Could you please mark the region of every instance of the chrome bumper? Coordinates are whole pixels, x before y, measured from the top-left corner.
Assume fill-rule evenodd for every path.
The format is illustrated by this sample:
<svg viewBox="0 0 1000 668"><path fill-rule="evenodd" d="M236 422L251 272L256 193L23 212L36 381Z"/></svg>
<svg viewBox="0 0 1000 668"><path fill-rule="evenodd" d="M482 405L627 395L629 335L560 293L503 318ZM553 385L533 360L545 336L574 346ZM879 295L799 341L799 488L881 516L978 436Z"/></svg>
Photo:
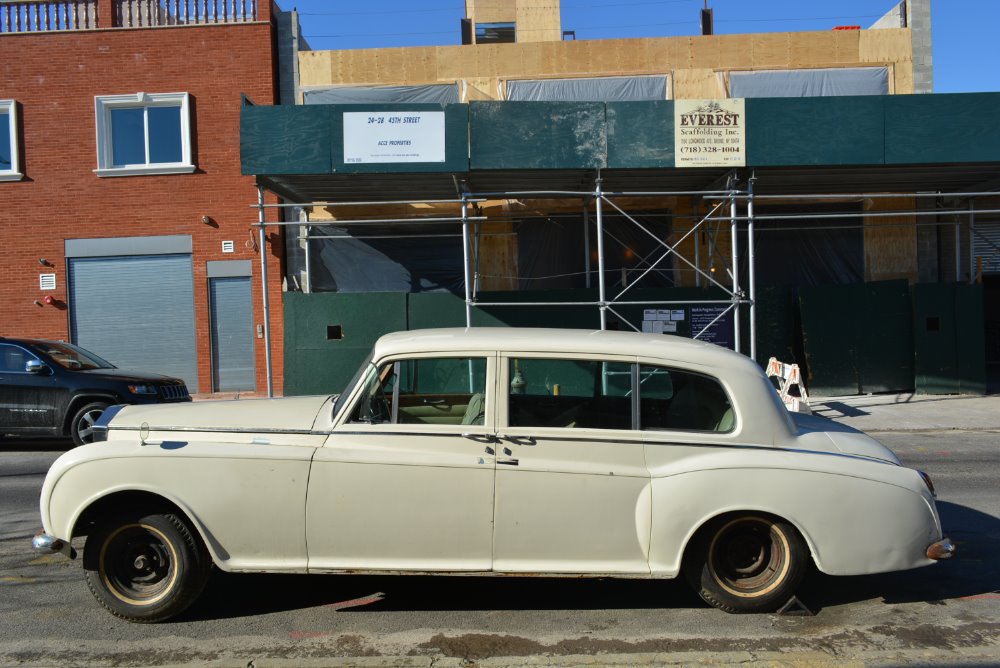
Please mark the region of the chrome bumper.
<svg viewBox="0 0 1000 668"><path fill-rule="evenodd" d="M951 558L955 552L955 546L948 537L944 537L943 539L932 544L926 549L926 556L931 559L936 560L941 560Z"/></svg>
<svg viewBox="0 0 1000 668"><path fill-rule="evenodd" d="M76 550L67 542L63 540L49 535L43 532L40 532L33 537L32 546L35 551L49 553L61 553L71 559L75 559L77 555Z"/></svg>

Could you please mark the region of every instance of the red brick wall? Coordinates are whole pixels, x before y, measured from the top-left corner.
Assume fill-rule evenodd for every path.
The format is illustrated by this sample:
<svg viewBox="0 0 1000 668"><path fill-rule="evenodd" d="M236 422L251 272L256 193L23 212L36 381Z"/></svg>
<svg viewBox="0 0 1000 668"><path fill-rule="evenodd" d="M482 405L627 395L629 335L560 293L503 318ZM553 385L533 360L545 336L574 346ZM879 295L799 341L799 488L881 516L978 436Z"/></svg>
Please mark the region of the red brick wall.
<svg viewBox="0 0 1000 668"><path fill-rule="evenodd" d="M240 120L241 92L258 104L275 103L273 28L269 21L250 24L0 35L0 99L14 99L19 105L23 181L0 183L0 335L70 339L64 240L73 238L181 235L192 236L200 390L211 389L207 260L252 260L255 325L263 322L259 251L255 247L257 211L248 206L258 200L253 178L240 175ZM187 92L192 96L193 160L197 168L193 174L104 178L96 176L95 96L138 92ZM276 394L281 392L283 369L281 238L277 228L269 228L275 240L268 252L273 365ZM263 339L257 339L258 394L266 391ZM39 274L55 272L58 290L44 293L39 290ZM33 304L50 293L63 307ZM236 253L222 254L222 240L235 240ZM109 286L109 299L128 286ZM260 12L269 19L269 2L262 1ZM39 257L49 260L55 269L40 266ZM209 216L215 225L202 224L202 216ZM272 209L268 221L279 219Z"/></svg>

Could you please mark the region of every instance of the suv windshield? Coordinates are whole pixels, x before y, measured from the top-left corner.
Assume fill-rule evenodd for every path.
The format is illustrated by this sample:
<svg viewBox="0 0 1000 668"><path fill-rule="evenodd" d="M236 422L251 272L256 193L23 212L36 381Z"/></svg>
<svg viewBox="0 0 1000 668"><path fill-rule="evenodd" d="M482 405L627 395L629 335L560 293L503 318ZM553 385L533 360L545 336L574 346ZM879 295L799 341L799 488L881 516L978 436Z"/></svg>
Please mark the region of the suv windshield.
<svg viewBox="0 0 1000 668"><path fill-rule="evenodd" d="M45 341L36 341L32 344L41 352L51 358L54 362L67 369L77 370L108 369L116 367L109 362L88 351L68 343Z"/></svg>

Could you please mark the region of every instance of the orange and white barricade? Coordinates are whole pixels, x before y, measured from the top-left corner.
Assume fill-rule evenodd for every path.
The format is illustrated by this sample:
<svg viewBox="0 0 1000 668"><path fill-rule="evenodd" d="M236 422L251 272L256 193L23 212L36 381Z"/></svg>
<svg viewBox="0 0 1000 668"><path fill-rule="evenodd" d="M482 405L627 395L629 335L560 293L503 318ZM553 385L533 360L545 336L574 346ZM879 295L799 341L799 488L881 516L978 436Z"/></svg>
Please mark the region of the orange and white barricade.
<svg viewBox="0 0 1000 668"><path fill-rule="evenodd" d="M801 372L798 364L785 364L775 358L770 357L765 374L769 377L779 378L778 394L789 411L809 414L813 411L809 408L807 391L801 380ZM797 390L797 395L790 394L793 387Z"/></svg>

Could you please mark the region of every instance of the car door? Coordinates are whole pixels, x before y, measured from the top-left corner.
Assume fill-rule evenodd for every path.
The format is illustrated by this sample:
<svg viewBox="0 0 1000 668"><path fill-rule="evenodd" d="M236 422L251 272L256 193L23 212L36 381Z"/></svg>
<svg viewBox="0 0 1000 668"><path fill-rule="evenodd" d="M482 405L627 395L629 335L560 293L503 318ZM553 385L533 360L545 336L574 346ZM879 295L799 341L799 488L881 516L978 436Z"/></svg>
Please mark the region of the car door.
<svg viewBox="0 0 1000 668"><path fill-rule="evenodd" d="M498 430L494 547L494 570L503 572L648 574L647 560L650 520L650 480L644 460L642 436L633 428L634 366L628 358L565 359L525 353L500 356L500 426Z"/></svg>
<svg viewBox="0 0 1000 668"><path fill-rule="evenodd" d="M494 354L451 352L385 359L369 367L342 410L325 445L314 454L307 504L307 531L310 571L350 569L428 571L489 571L492 562L496 361Z"/></svg>
<svg viewBox="0 0 1000 668"><path fill-rule="evenodd" d="M38 373L26 372L26 362L40 359L25 348L14 344L0 343L0 431L5 429L25 433L53 433L60 427L59 420L60 416L59 407L66 391L57 387L56 379L51 368Z"/></svg>

